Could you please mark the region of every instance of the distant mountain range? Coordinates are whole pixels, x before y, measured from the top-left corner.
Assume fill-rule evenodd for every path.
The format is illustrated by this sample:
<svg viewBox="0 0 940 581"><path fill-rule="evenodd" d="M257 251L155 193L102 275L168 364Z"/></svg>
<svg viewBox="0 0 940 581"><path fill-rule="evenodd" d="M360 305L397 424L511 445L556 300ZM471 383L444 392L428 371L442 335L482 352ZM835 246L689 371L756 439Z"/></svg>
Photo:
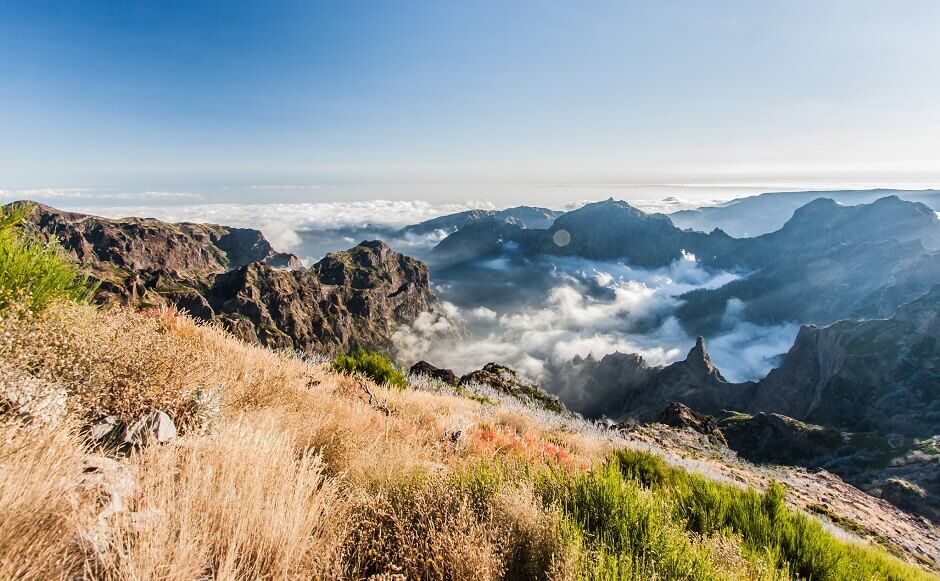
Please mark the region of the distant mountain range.
<svg viewBox="0 0 940 581"><path fill-rule="evenodd" d="M650 366L639 355L615 353L600 358L576 358L559 374L567 383L559 386L561 398L589 415L650 422L656 420L664 409L677 401L696 411L720 418L718 424L731 447L754 461L825 467L864 488L881 490L898 477L928 494L907 508L940 521L940 457L936 447L940 437L940 284L920 297L899 307L894 315L886 319L846 320L827 326L805 325L780 365L758 382L729 383L712 362L701 337L684 360L665 366Z"/></svg>
<svg viewBox="0 0 940 581"><path fill-rule="evenodd" d="M676 227L707 232L717 228L735 237L752 237L778 230L793 214L795 210L818 198L827 198L844 205L867 204L884 197L895 195L905 200L922 203L934 211L940 211L940 190L914 190L872 189L868 190L778 192L767 193L733 200L717 206L675 212L669 215Z"/></svg>
<svg viewBox="0 0 940 581"><path fill-rule="evenodd" d="M940 281L940 223L935 212L923 204L889 196L864 205L842 206L829 199L817 199L798 209L778 231L752 238L734 238L717 229L707 234L677 228L666 215L644 213L625 202L610 200L590 204L557 218L550 228L542 230L524 229L515 219L491 216L472 222L440 242L429 255L432 266L446 267L508 255L532 258L539 256L574 256L596 260L622 260L631 265L650 268L667 266L691 251L703 266L744 272L745 278L715 290L697 290L682 297L686 304L679 310L680 319L693 334L707 334L720 328L729 300L736 299L745 303L740 315L757 323L776 323L785 321L827 323L848 317L890 315L898 305L927 291L934 282Z"/></svg>
<svg viewBox="0 0 940 581"><path fill-rule="evenodd" d="M434 218L417 224L407 226L398 231L399 235L417 234L421 235L436 231L454 232L472 223L492 218L500 221L513 220L522 228L537 229L545 229L550 227L557 218L565 212L545 208L526 206L519 206L500 210L471 210Z"/></svg>

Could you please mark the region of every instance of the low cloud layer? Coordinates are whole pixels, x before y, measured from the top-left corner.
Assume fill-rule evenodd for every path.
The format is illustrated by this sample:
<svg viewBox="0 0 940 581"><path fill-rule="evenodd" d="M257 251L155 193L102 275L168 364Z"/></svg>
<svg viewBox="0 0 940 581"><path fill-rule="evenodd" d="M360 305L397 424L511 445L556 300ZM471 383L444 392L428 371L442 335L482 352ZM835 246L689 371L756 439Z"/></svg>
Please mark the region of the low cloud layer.
<svg viewBox="0 0 940 581"><path fill-rule="evenodd" d="M477 286L471 296L453 290L461 287L460 274L437 289L444 302L439 313L423 315L414 325L400 328L394 338L401 359L411 362L421 359L462 373L491 361L504 363L552 387L553 375L576 356L600 358L612 352L638 353L652 365L662 365L684 358L696 339L685 332L674 316L681 294L696 288L717 288L739 277L730 272L711 272L702 268L691 254L665 268L650 270L632 268L622 263L589 261L575 258L552 258L533 263L522 263L510 257L481 265L483 269L492 269L494 288L515 281L513 291L526 297L520 302L504 303L491 298L500 294L495 290L489 297ZM726 378L735 382L762 377L776 362L776 356L790 348L799 326L792 324L764 327L742 321L739 306L732 304L726 314L725 331L709 339L709 351ZM466 278L487 279L479 271L467 273ZM499 277L508 272L510 279ZM541 280L537 273L546 273Z"/></svg>
<svg viewBox="0 0 940 581"><path fill-rule="evenodd" d="M494 205L483 202L475 202L436 204L420 200L408 201L375 200L365 201L309 203L224 204L158 205L84 205L86 199L81 192L72 192L70 196L61 192L61 197L35 196L65 209L116 218L130 216L145 216L172 222L185 222L214 223L237 227L259 228L278 250L295 252L306 258L317 259L327 252L346 248L366 238L387 238L400 227L444 215L472 209L493 209ZM404 238L396 242L405 251L409 245L423 248L439 241L442 234L425 237Z"/></svg>

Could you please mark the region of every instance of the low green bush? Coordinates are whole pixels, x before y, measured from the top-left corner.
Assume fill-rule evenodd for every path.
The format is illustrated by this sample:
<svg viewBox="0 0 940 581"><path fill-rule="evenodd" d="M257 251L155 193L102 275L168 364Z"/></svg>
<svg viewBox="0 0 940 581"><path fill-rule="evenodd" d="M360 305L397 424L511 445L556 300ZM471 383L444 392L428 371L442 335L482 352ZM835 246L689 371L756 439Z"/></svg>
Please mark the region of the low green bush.
<svg viewBox="0 0 940 581"><path fill-rule="evenodd" d="M827 580L918 580L937 579L926 572L899 560L880 547L841 540L825 530L818 520L785 504L785 487L772 482L764 492L718 482L670 465L658 456L625 448L612 454L607 462L589 470L538 468L512 462L485 462L468 466L453 475L450 485L458 490L482 521L489 519L501 491L514 487L531 487L544 510L560 519L554 529L553 549L567 555L578 555L576 578L590 580L636 579L756 579L772 581L788 579ZM546 571L538 572L538 565L551 557L520 553L507 556L506 571L526 571L520 578L549 579Z"/></svg>
<svg viewBox="0 0 940 581"><path fill-rule="evenodd" d="M0 311L6 310L13 304L22 305L34 312L39 311L56 300L87 300L94 293L94 287L78 268L65 257L60 247L54 243L44 243L26 234L21 230L20 225L34 210L33 206L24 204L16 207L0 208Z"/></svg>
<svg viewBox="0 0 940 581"><path fill-rule="evenodd" d="M372 379L378 383L401 389L406 388L408 384L405 376L389 359L378 353L370 352L360 348L349 354L342 354L335 358L332 365L335 371L346 373L357 373Z"/></svg>
<svg viewBox="0 0 940 581"><path fill-rule="evenodd" d="M614 454L612 460L624 478L640 480L654 493L666 499L672 507L674 520L682 523L689 532L701 535L731 534L738 537L749 554L770 560L775 568L794 578L818 580L867 579L901 580L914 579L934 579L930 575L895 558L882 548L840 540L825 530L819 521L802 512L787 507L784 502L785 488L774 481L763 494L751 488L743 489L711 480L668 465L661 459L651 455L624 449Z"/></svg>

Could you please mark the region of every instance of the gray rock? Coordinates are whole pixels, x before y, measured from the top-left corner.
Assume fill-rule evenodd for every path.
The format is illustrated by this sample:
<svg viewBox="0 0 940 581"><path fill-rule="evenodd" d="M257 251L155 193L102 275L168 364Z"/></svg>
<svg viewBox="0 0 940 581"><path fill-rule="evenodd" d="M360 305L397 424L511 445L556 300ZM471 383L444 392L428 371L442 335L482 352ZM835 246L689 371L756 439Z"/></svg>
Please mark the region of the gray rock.
<svg viewBox="0 0 940 581"><path fill-rule="evenodd" d="M66 389L35 377L8 364L0 362L0 411L12 413L27 421L32 421L44 423L54 423L59 421L65 416L68 397Z"/></svg>
<svg viewBox="0 0 940 581"><path fill-rule="evenodd" d="M88 432L91 439L97 442L101 442L114 437L121 426L120 422L116 416L111 415L102 418L93 423L89 428Z"/></svg>
<svg viewBox="0 0 940 581"><path fill-rule="evenodd" d="M102 455L88 454L82 460L82 474L79 487L97 497L97 505L101 507L98 518L106 518L113 515L126 512L131 497L134 493L136 485L133 473L127 465L114 459Z"/></svg>
<svg viewBox="0 0 940 581"><path fill-rule="evenodd" d="M75 548L89 559L91 571L86 571L86 576L77 577L83 579L94 579L103 577L107 566L107 555L112 544L111 519L116 515L127 516L135 514L129 512L131 500L135 492L136 482L133 472L126 464L105 456L91 454L83 457L79 488L94 499L95 504L100 508L95 520L87 526L78 531L74 540Z"/></svg>
<svg viewBox="0 0 940 581"><path fill-rule="evenodd" d="M124 427L120 440L121 444L133 447L143 447L148 445L164 443L175 438L177 434L176 426L168 414L162 411L156 410L143 414L140 418Z"/></svg>

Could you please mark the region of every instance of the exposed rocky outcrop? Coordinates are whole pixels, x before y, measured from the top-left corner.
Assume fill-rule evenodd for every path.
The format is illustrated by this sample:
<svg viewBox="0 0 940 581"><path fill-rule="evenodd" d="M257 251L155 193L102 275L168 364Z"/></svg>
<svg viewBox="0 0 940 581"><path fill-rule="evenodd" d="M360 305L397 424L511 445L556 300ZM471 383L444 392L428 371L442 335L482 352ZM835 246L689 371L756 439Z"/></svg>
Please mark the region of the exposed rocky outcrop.
<svg viewBox="0 0 940 581"><path fill-rule="evenodd" d="M507 367L493 362L486 364L483 368L469 372L458 379L452 370L438 368L425 361L419 361L410 368L409 374L413 376L423 376L460 389L479 390L479 388L490 389L551 411L568 413L567 410L559 398L544 391L537 383Z"/></svg>
<svg viewBox="0 0 940 581"><path fill-rule="evenodd" d="M427 269L423 263L393 251L383 242L364 242L348 251L330 254L309 269L281 270L262 263L253 263L215 277L213 284L204 294L209 311L203 312L204 305L197 305L202 317L220 322L239 337L273 347L317 351L346 351L357 346L384 346L396 324L411 322L421 313L430 309L432 300Z"/></svg>
<svg viewBox="0 0 940 581"><path fill-rule="evenodd" d="M92 442L103 446L115 448L126 452L156 444L163 444L176 438L178 434L176 425L172 419L167 413L160 410L152 410L141 415L132 421L128 422L121 421L117 416L104 416L87 427L86 433Z"/></svg>
<svg viewBox="0 0 940 581"><path fill-rule="evenodd" d="M409 371L409 375L414 376L426 377L431 379L436 380L455 387L459 385L459 379L452 370L438 368L425 361L420 361L412 365Z"/></svg>
<svg viewBox="0 0 940 581"><path fill-rule="evenodd" d="M750 400L755 386L754 382L738 383L728 382L716 368L707 352L703 338L699 337L685 359L666 366L649 366L640 355L616 353L604 356L600 361L593 358L576 358L559 372L561 387L559 393L568 406L590 417L607 417L621 419L628 417L642 421L655 421L666 405L675 402L682 403L702 413L716 415L726 409L740 409Z"/></svg>
<svg viewBox="0 0 940 581"><path fill-rule="evenodd" d="M525 401L529 401L550 411L561 412L567 411L559 398L546 392L536 383L505 366L492 362L487 364L481 369L469 372L460 378L459 384L463 386L483 385Z"/></svg>
<svg viewBox="0 0 940 581"><path fill-rule="evenodd" d="M717 420L713 417L701 414L681 403L675 402L665 408L658 418L658 423L678 428L687 428L704 435L714 444L726 445L727 443L723 434L719 428Z"/></svg>

